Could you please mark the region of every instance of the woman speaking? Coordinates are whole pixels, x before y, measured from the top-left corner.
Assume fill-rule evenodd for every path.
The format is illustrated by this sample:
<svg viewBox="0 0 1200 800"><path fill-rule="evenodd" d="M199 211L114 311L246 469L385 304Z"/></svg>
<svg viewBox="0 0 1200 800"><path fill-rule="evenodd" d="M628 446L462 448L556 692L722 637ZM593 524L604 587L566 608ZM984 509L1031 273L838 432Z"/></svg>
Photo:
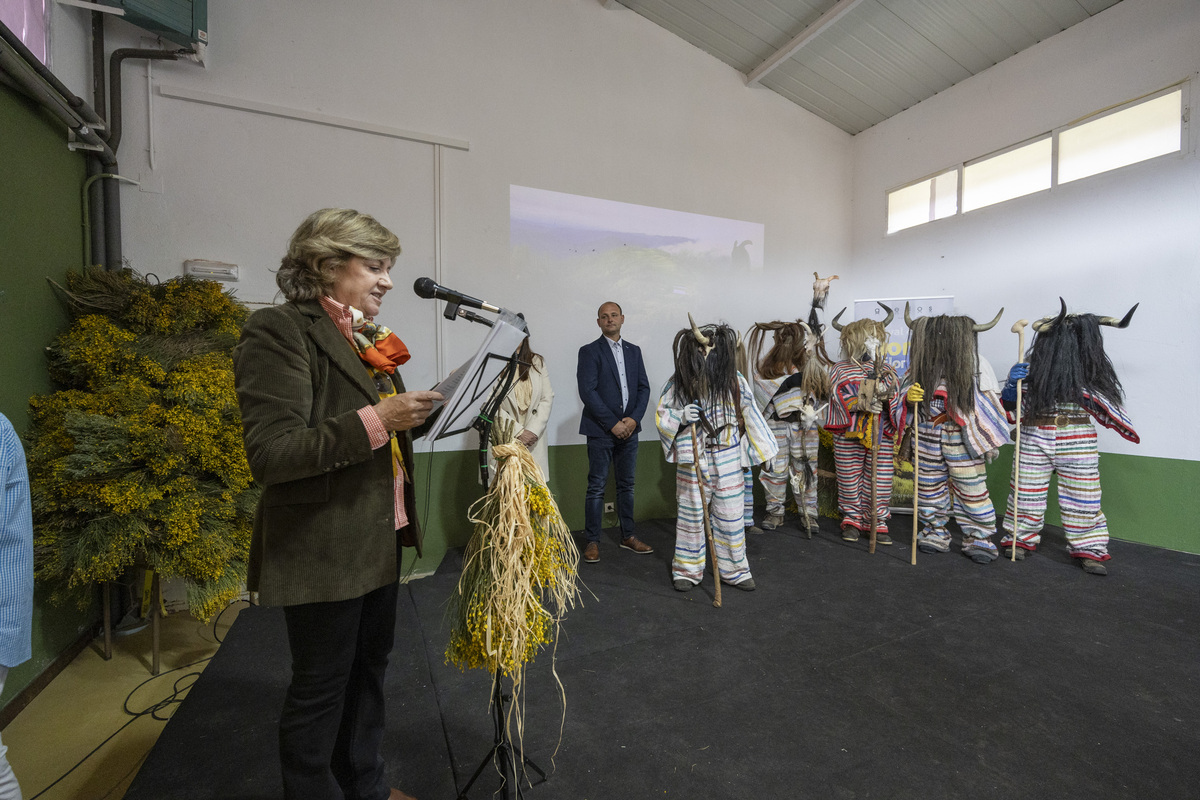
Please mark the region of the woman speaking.
<svg viewBox="0 0 1200 800"><path fill-rule="evenodd" d="M388 786L380 750L385 727L383 684L394 632L402 546L421 547L421 532L415 511L411 430L426 419L440 393L406 391L396 368L410 356L394 333L373 321L393 284L390 273L401 247L396 236L370 216L351 210L326 208L309 216L294 233L276 278L287 303L258 310L248 320L234 354L235 379L250 470L263 489L255 519L248 574L248 589L258 592L262 605L283 607L292 659L292 678L280 717L280 755L285 796L291 800L401 800L410 796Z"/></svg>

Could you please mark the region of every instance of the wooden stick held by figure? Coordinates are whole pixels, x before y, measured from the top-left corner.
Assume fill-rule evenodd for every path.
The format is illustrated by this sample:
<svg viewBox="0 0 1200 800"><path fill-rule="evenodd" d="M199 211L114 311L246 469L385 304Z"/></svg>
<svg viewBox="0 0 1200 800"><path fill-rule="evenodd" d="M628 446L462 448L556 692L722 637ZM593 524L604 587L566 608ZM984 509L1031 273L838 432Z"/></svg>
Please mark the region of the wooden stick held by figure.
<svg viewBox="0 0 1200 800"><path fill-rule="evenodd" d="M1022 380L1016 380L1016 397L1015 416L1016 420L1013 477L1013 506L1012 535L1011 560L1015 563L1019 538L1020 514L1020 465L1021 443L1022 391ZM1030 322L1026 319L1020 319L1012 326L1011 331L1018 334L1018 354L1017 361L1021 362L1024 358L1024 329Z"/></svg>
<svg viewBox="0 0 1200 800"><path fill-rule="evenodd" d="M700 440L696 433L696 423L690 427L693 444L694 459L693 468L700 496L703 525L705 533L707 549L711 560L715 590L713 605L717 608L722 607L721 581L715 548L715 544L709 517L709 511L703 478L700 468Z"/></svg>
<svg viewBox="0 0 1200 800"><path fill-rule="evenodd" d="M913 409L912 429L913 435L912 443L913 451L913 517L910 565L916 565L919 522L919 477L920 455L919 426L919 407L924 398L924 393L919 384L914 384L908 390L908 400L912 403Z"/></svg>
<svg viewBox="0 0 1200 800"><path fill-rule="evenodd" d="M880 427L883 413L872 411L870 425L871 466L870 471L870 518L869 553L874 554L877 545L878 505L878 494L877 485L879 450L882 442ZM871 406L881 404L882 400L878 392L880 382L878 378L881 369L882 346L875 348L877 349L871 374L863 384L863 397L869 399Z"/></svg>

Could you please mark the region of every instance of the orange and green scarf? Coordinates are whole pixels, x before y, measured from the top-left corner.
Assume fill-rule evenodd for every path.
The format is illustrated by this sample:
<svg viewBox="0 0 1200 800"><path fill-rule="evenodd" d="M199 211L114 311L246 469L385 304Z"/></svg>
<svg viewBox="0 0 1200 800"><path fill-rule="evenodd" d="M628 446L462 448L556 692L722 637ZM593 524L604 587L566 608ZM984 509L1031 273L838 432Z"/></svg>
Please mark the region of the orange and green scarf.
<svg viewBox="0 0 1200 800"><path fill-rule="evenodd" d="M351 306L347 306L351 316L352 341L360 357L370 374L381 399L395 395L396 391L391 377L397 366L404 364L410 359L410 354L404 343L387 327L369 320L361 311ZM396 476L403 470L407 481L408 476L398 438L393 435L390 443L393 456L393 471Z"/></svg>

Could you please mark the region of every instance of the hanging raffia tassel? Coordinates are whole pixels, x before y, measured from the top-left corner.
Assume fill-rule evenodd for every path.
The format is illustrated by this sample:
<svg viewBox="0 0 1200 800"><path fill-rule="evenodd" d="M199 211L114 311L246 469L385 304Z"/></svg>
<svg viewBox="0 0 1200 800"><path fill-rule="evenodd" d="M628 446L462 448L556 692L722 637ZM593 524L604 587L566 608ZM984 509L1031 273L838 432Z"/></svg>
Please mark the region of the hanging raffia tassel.
<svg viewBox="0 0 1200 800"><path fill-rule="evenodd" d="M445 659L461 668L480 668L511 681L512 697L506 720L510 734L515 730L519 741L523 730L523 687L526 668L541 647L556 643L558 629L567 612L580 597L577 579L579 553L536 462L527 448L513 438L513 425L499 420L493 429L492 451L496 461L496 474L490 489L468 512L475 531L466 549L462 574L449 605L451 632ZM555 675L565 719L565 691Z"/></svg>

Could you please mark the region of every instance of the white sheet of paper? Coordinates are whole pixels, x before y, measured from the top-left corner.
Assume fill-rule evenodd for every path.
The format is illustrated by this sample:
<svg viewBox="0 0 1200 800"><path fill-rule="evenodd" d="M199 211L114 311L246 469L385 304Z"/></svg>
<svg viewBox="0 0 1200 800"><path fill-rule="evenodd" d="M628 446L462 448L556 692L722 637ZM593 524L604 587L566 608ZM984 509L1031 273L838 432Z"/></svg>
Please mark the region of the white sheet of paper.
<svg viewBox="0 0 1200 800"><path fill-rule="evenodd" d="M489 330L476 353L433 388L444 395L443 409L439 417L425 434L427 440L435 440L454 424L467 424L478 411L477 401L488 392L491 385L507 364L507 360L516 350L527 335L526 331L508 322L501 316ZM489 354L500 357L488 359ZM474 411L465 410L474 405Z"/></svg>

